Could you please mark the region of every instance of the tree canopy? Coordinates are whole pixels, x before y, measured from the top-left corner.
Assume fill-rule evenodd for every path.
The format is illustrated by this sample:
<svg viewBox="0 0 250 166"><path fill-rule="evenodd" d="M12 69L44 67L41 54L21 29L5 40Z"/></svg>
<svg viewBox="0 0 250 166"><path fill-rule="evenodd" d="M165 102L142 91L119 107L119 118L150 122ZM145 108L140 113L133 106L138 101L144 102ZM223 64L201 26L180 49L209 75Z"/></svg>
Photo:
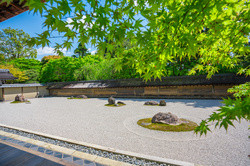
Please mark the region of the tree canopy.
<svg viewBox="0 0 250 166"><path fill-rule="evenodd" d="M31 37L26 33L22 30L15 29L9 28L5 28L7 29L2 29L2 31L0 31L0 59L8 61L9 60L17 58L36 58L37 54L37 50L32 47L33 46L28 45L28 41L32 40L31 39Z"/></svg>
<svg viewBox="0 0 250 166"><path fill-rule="evenodd" d="M241 65L242 59L249 59L249 46L247 46L249 39L250 21L249 17L250 13L248 0L144 0L80 0L48 0L44 3L36 0L27 0L26 4L33 13L39 13L45 18L44 25L45 31L36 37L31 39L29 43L34 43L38 45L46 46L50 44L49 37L56 32L60 33L64 39L62 43L57 43L55 48L59 54L62 48L71 48L74 41L77 41L83 45L90 43L98 48L99 52L103 51L108 58L115 48L115 65L117 70L121 70L123 66L122 63L125 57L128 64L134 67L136 72L147 80L168 75L169 73L166 69L166 65L173 63L178 63L192 58L196 63L188 70L188 74L195 74L202 71L207 74L208 78L219 71L219 66L222 68L234 68L236 65L239 74L243 74L250 75L250 69L249 65ZM243 116L238 116L235 114L225 114L222 109L218 111L224 114L213 115L216 117L207 121L203 121L198 131L205 134L208 129L207 124L210 121L217 120L219 124L222 121L225 128L231 121L243 118L249 120L249 106L246 111L239 113ZM123 42L128 40L133 45L137 46L128 50L123 46ZM232 109L238 100L233 100L233 102L229 102L225 105ZM243 96L238 96L239 101L244 101L249 100L249 97ZM3 0L2 2L10 3L14 0ZM127 57L125 56L132 54L132 56Z"/></svg>

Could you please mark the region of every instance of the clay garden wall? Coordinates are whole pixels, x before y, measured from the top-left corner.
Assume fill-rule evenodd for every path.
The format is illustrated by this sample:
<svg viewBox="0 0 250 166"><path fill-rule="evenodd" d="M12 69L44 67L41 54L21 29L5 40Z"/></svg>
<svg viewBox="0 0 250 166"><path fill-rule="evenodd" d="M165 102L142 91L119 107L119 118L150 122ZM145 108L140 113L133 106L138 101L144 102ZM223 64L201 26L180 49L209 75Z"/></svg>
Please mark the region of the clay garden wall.
<svg viewBox="0 0 250 166"><path fill-rule="evenodd" d="M226 97L229 95L226 90L234 85L200 85L190 86L186 85L188 86L171 86L149 87L132 87L128 88L124 87L120 88L101 88L103 89L98 88L84 89L76 88L72 89L68 88L62 89L50 89L50 95L53 96L74 96L81 95L83 94L88 96L89 97L108 97L112 96L116 97L139 98L208 98L206 99L213 98L219 98Z"/></svg>
<svg viewBox="0 0 250 166"><path fill-rule="evenodd" d="M37 97L37 95L42 96L49 96L49 91L47 88L47 86L45 86L38 84L5 84L1 86L0 87L0 101L12 101L14 100L16 95L18 94L22 94L28 99Z"/></svg>

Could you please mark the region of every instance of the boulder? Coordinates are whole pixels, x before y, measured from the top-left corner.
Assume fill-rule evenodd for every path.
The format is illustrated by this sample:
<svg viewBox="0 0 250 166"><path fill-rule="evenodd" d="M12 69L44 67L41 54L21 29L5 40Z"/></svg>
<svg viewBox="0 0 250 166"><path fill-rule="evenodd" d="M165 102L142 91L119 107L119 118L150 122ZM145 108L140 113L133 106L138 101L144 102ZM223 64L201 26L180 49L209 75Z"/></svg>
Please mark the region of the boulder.
<svg viewBox="0 0 250 166"><path fill-rule="evenodd" d="M159 104L159 106L166 106L166 101L165 100L161 100Z"/></svg>
<svg viewBox="0 0 250 166"><path fill-rule="evenodd" d="M146 101L144 105L158 105L159 103L155 101L147 101L147 103Z"/></svg>
<svg viewBox="0 0 250 166"><path fill-rule="evenodd" d="M127 105L123 102L121 101L118 101L117 104Z"/></svg>
<svg viewBox="0 0 250 166"><path fill-rule="evenodd" d="M158 113L155 115L153 117L151 122L154 123L161 123L173 125L177 125L181 123L181 122L177 116L169 112L167 113L158 112L160 113Z"/></svg>
<svg viewBox="0 0 250 166"><path fill-rule="evenodd" d="M15 101L26 102L28 100L26 99L25 98L23 95L19 94L15 97Z"/></svg>
<svg viewBox="0 0 250 166"><path fill-rule="evenodd" d="M112 96L108 98L108 104L111 105L115 104L115 98L113 98Z"/></svg>
<svg viewBox="0 0 250 166"><path fill-rule="evenodd" d="M86 99L89 98L85 95L79 95L75 97L78 98Z"/></svg>

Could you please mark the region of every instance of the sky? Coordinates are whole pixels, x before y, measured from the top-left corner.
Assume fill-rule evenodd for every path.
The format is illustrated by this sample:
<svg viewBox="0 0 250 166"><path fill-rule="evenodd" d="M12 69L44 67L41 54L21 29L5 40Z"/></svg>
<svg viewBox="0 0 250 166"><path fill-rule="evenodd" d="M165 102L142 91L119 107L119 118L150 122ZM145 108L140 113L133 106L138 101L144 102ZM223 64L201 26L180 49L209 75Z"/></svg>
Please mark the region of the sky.
<svg viewBox="0 0 250 166"><path fill-rule="evenodd" d="M35 15L31 12L27 11L23 13L9 19L2 22L0 22L0 30L10 27L14 29L21 29L32 37L38 36L36 34L42 33L42 32L47 29L43 28L43 21L46 20L39 15ZM39 60L43 59L41 58L47 55L55 55L53 45L54 47L55 43L61 43L59 42L63 39L61 38L54 38L49 40L51 40L51 42L50 47L43 47L45 48L40 47L36 48L38 53L37 58ZM77 48L78 44L76 41L71 49L72 50L65 51L67 50L62 50L63 52L66 56L70 56L74 54L74 49ZM87 47L92 54L96 52L96 48L87 45Z"/></svg>

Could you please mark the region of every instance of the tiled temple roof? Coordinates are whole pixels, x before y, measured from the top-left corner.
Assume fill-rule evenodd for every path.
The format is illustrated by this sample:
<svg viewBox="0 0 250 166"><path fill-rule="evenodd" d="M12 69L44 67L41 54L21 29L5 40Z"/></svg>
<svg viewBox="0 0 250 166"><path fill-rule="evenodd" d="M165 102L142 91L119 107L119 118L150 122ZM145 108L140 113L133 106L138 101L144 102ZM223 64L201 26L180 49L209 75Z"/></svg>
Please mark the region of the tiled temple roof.
<svg viewBox="0 0 250 166"><path fill-rule="evenodd" d="M11 80L18 79L12 75L9 71L8 69L0 69L0 81L3 80Z"/></svg>
<svg viewBox="0 0 250 166"><path fill-rule="evenodd" d="M250 77L241 76L233 74L216 74L218 75L214 75L211 79L206 79L206 76L202 75L198 76L178 76L166 77L162 78L162 80L157 79L155 80L146 82L141 79L129 79L109 80L87 81L69 82L48 83L48 89L63 89L92 88L109 88L130 87L136 87L157 86L171 86L192 85L208 85L229 84L241 84L250 81Z"/></svg>

